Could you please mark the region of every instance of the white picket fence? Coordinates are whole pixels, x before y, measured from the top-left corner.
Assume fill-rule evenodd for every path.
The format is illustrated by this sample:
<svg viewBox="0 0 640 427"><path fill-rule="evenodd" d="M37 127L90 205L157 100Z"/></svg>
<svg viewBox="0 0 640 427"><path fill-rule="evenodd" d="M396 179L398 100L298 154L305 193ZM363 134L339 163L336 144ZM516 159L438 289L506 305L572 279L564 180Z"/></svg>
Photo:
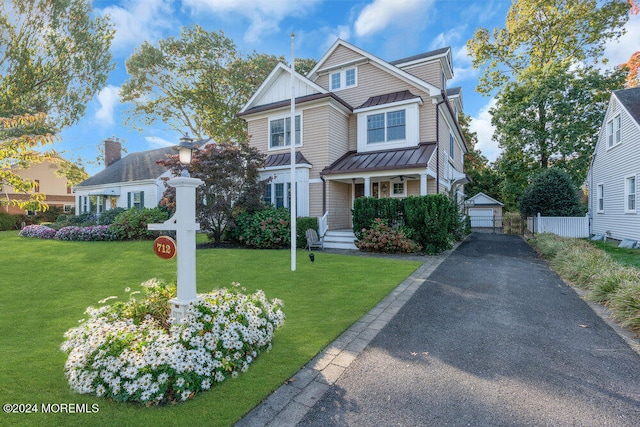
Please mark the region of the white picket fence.
<svg viewBox="0 0 640 427"><path fill-rule="evenodd" d="M529 230L534 233L551 233L562 237L581 238L585 238L590 236L589 222L589 218L588 214L583 217L544 217L539 214L535 217L529 217L527 222Z"/></svg>

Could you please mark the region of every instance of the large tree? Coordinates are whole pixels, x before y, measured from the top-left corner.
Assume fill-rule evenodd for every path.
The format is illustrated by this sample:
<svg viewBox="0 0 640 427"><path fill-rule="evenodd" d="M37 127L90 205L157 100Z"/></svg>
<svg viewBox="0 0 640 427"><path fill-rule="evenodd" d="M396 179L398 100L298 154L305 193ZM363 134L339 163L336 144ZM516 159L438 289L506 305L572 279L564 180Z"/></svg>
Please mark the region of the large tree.
<svg viewBox="0 0 640 427"><path fill-rule="evenodd" d="M464 169L466 174L471 178L471 182L465 185L464 189L466 198L471 197L481 192L499 200L501 196L500 192L501 188L500 183L500 178L494 168L490 165L489 161L476 147L478 140L477 133L470 130L470 117L460 113L458 117L460 126L469 150L464 156Z"/></svg>
<svg viewBox="0 0 640 427"><path fill-rule="evenodd" d="M510 157L517 153L517 157L526 162L526 169L538 170L553 165L568 172L576 186L580 185L585 177L611 91L623 87L625 75L620 69L612 73L601 74L598 70L587 67L573 70L549 68L542 76L534 75L522 77L520 82L512 82L506 85L498 95L496 106L491 110L492 122L495 127L494 137L499 143L505 157Z"/></svg>
<svg viewBox="0 0 640 427"><path fill-rule="evenodd" d="M473 58L474 67L484 69L476 89L487 96L498 90L496 107L492 111L492 121L496 128L495 138L504 151L497 164L503 179L503 196L507 205L513 207L534 173L554 164L569 172L575 184L579 184L584 178L604 112L608 91L622 87L623 72L602 75L591 65L600 61L606 43L619 37L628 18L630 5L625 0L515 0L508 13L505 28L495 28L492 33L483 28L477 30L467 46Z"/></svg>
<svg viewBox="0 0 640 427"><path fill-rule="evenodd" d="M144 42L126 62L129 78L122 87L121 100L132 104L132 120L128 123L135 125L134 119L141 119L143 124L152 124L159 121L180 131L187 129L197 138L211 137L220 141L246 141L246 122L235 116L279 61L284 61L284 58L254 52L246 57L239 53L233 41L225 36L223 32L209 32L196 25L183 28L180 37L170 37L159 41L157 45ZM302 71L308 71L310 63L301 60Z"/></svg>
<svg viewBox="0 0 640 427"><path fill-rule="evenodd" d="M468 41L467 47L473 59L473 66L484 70L476 90L487 95L511 81L532 75L542 76L550 68L568 68L585 61L600 61L607 42L619 38L624 32L623 27L629 16L630 4L623 0L515 0L508 11L505 28L495 28L491 33L485 27L476 30L472 39Z"/></svg>
<svg viewBox="0 0 640 427"><path fill-rule="evenodd" d="M233 217L234 212L249 211L254 211L263 207L262 198L262 192L263 188L259 179L259 168L263 167L265 156L246 142L238 143L225 142L227 143L210 143L195 152L193 161L189 167L189 171L192 177L202 179L205 183L197 188L196 209L196 215L202 230L207 233L208 237L217 242L223 238ZM175 189L168 186L161 204L171 209L175 207ZM182 168L176 155L160 163L170 168L175 175L179 174Z"/></svg>
<svg viewBox="0 0 640 427"><path fill-rule="evenodd" d="M113 32L108 19L92 16L92 6L88 0L7 0L0 4L0 124L0 184L8 184L20 191L29 192L34 184L23 180L9 169L11 165L25 165L39 162L52 156L41 149L45 146L52 143L56 132L65 127L76 123L84 113L86 105L106 82L108 74L113 68L109 50ZM23 206L30 202L30 208L45 207L41 195L34 195L31 201L16 202Z"/></svg>

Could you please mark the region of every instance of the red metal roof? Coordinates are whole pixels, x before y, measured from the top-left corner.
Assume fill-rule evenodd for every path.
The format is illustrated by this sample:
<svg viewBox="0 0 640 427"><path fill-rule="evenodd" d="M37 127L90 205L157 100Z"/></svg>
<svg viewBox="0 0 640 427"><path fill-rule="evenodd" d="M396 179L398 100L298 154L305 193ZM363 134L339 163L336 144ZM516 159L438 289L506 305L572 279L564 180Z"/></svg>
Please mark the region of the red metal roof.
<svg viewBox="0 0 640 427"><path fill-rule="evenodd" d="M286 166L291 164L290 158L291 160L290 152L285 153L281 153L267 156L265 163L265 167L271 167ZM296 164L305 164L312 165L300 152L296 152Z"/></svg>
<svg viewBox="0 0 640 427"><path fill-rule="evenodd" d="M423 167L426 168L428 162L434 151L436 146L435 142L421 143L416 147L360 153L351 151L347 153L331 165L321 171L321 175L341 174L355 172L365 172L402 169Z"/></svg>
<svg viewBox="0 0 640 427"><path fill-rule="evenodd" d="M355 109L360 109L375 106L387 104L416 98L420 98L420 96L412 94L409 90L406 90L397 92L370 97L367 101Z"/></svg>

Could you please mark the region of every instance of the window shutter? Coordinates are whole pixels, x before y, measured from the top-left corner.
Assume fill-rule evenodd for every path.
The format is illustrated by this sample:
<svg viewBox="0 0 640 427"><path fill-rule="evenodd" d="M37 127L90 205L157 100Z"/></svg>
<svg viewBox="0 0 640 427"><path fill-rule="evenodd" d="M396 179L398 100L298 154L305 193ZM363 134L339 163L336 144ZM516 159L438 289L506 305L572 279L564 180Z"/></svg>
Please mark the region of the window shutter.
<svg viewBox="0 0 640 427"><path fill-rule="evenodd" d="M129 192L127 194L127 205L128 209L130 209L132 204L132 194L133 193Z"/></svg>
<svg viewBox="0 0 640 427"><path fill-rule="evenodd" d="M140 209L143 209L145 207L144 198L144 191L141 191L140 194Z"/></svg>

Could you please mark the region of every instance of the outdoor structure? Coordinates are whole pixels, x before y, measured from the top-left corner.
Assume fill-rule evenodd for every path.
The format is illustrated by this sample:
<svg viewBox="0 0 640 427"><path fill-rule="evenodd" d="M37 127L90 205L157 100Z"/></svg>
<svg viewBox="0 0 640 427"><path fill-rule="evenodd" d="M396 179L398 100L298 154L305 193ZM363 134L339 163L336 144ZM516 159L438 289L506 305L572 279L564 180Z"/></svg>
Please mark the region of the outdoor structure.
<svg viewBox="0 0 640 427"><path fill-rule="evenodd" d="M589 214L592 220L591 234L606 235L618 240L629 239L640 241L640 218L637 201L638 176L640 172L640 88L617 90L612 93L594 152L587 178L589 189Z"/></svg>
<svg viewBox="0 0 640 427"><path fill-rule="evenodd" d="M16 165L12 167L13 171L23 179L30 180L36 184L33 191L37 193L44 193L46 197L45 201L49 207L61 207L65 213L71 213L74 206L75 198L72 193L72 188L66 177L55 175L60 167L59 161L53 160L46 160L40 163L32 164L27 168L21 168ZM24 193L17 193L10 185L0 185L0 197L3 201L8 202L14 200L23 201L29 199L29 195ZM3 212L10 214L27 214L31 213L10 203L3 203L0 206Z"/></svg>
<svg viewBox="0 0 640 427"><path fill-rule="evenodd" d="M74 187L76 208L77 214L88 212L99 214L104 211L118 207L127 209L134 207L142 209L156 207L163 196L165 189L163 178L169 178L171 174L166 167L156 163L178 153L174 146L132 153L121 158L121 142L109 138L105 142L105 169ZM198 141L197 145L201 146L208 141Z"/></svg>
<svg viewBox="0 0 640 427"><path fill-rule="evenodd" d="M465 204L472 228L502 227L502 216L504 205L503 203L489 196L484 193L480 192L467 200Z"/></svg>
<svg viewBox="0 0 640 427"><path fill-rule="evenodd" d="M278 207L289 207L291 186L290 170L292 133L290 105L292 86L295 94L295 115L293 137L295 144L297 216L322 216L327 213L328 232L324 247L330 247L331 231L348 230L346 240L353 242L351 214L354 199L362 196L399 198L447 192L462 200L467 179L463 172L463 156L467 148L456 117L463 107L461 88L447 88L446 84L453 76L451 49L445 48L391 62L384 61L342 40L337 40L306 77L295 72L293 86L289 67L279 63L238 114L247 122L252 145L268 155L261 175L264 180L271 178L264 193L264 200Z"/></svg>

